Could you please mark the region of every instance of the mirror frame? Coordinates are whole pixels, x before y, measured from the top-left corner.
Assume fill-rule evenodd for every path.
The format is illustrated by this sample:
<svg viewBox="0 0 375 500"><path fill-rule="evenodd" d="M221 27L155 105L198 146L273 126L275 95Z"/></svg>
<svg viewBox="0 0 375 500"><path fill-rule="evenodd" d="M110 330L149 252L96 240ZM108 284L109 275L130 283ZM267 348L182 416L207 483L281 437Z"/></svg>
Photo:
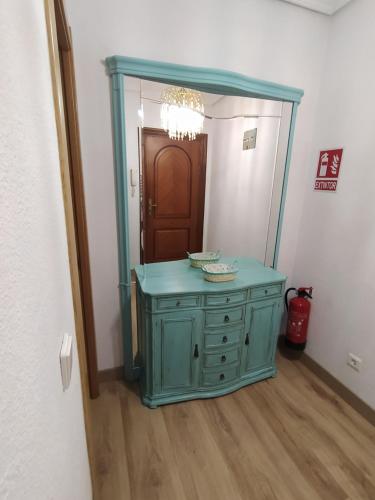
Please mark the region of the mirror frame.
<svg viewBox="0 0 375 500"><path fill-rule="evenodd" d="M140 372L140 367L135 364L132 345L131 274L129 236L127 163L126 153L124 75L158 82L192 88L200 91L224 95L240 96L281 101L292 103L292 108L279 214L278 221L273 267L277 266L288 179L294 133L298 106L304 93L303 90L253 78L237 73L225 70L188 66L114 55L105 59L107 72L111 79L111 96L116 198L119 265L119 279L121 322L121 331L123 339L124 353L124 371L125 379L130 381L138 379Z"/></svg>

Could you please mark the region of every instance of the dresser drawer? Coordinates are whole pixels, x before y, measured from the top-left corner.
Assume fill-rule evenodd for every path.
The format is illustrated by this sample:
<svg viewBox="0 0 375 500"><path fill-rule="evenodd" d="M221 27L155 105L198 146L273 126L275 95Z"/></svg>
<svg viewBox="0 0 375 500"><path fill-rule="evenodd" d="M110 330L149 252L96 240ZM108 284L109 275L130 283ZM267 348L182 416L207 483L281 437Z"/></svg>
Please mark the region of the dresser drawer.
<svg viewBox="0 0 375 500"><path fill-rule="evenodd" d="M238 366L233 366L233 367L220 370L203 372L202 381L202 386L213 386L224 385L238 377Z"/></svg>
<svg viewBox="0 0 375 500"><path fill-rule="evenodd" d="M158 310L162 310L175 309L184 308L197 307L199 304L199 296L190 295L192 296L180 296L182 297L177 296L163 297L157 299L156 305Z"/></svg>
<svg viewBox="0 0 375 500"><path fill-rule="evenodd" d="M250 291L250 299L254 300L254 299L271 297L273 296L280 295L282 290L282 284L275 284L277 285L261 286L263 287L252 288Z"/></svg>
<svg viewBox="0 0 375 500"><path fill-rule="evenodd" d="M238 348L230 350L224 350L219 352L213 353L204 353L204 367L210 368L216 366L225 366L238 361L239 359L239 352Z"/></svg>
<svg viewBox="0 0 375 500"><path fill-rule="evenodd" d="M210 306L229 305L238 303L245 302L247 294L247 290L225 294L209 295L206 296L205 305Z"/></svg>
<svg viewBox="0 0 375 500"><path fill-rule="evenodd" d="M236 307L238 308L224 309L213 311L205 311L205 327L220 327L237 323L244 321L245 311L245 307Z"/></svg>
<svg viewBox="0 0 375 500"><path fill-rule="evenodd" d="M242 331L239 327L236 329L229 329L226 331L218 333L206 333L204 337L204 342L205 348L229 347L240 342Z"/></svg>

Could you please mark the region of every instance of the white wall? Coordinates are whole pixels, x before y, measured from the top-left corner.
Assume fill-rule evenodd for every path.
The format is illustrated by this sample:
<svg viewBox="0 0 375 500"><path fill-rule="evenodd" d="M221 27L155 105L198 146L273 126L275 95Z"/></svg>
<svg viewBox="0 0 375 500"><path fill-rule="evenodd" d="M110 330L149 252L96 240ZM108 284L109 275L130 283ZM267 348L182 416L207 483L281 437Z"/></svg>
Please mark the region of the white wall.
<svg viewBox="0 0 375 500"><path fill-rule="evenodd" d="M108 56L116 54L201 66L223 68L259 78L302 88L306 91L299 111L295 139L295 145L290 172L289 193L286 207L279 262L279 269L290 276L293 265L307 166L311 153L311 142L320 77L325 54L330 24L330 18L275 0L205 0L196 8L187 9L185 1L113 0L110 5L100 0L65 0L74 40L76 72L89 237L99 369L105 369L122 363L119 335L118 271L114 192L113 161L111 129L109 79L106 75L103 60Z"/></svg>
<svg viewBox="0 0 375 500"><path fill-rule="evenodd" d="M373 147L375 128L375 65L375 33L374 29L375 5L372 0L351 3L334 17L331 29L331 40L324 68L313 147L308 163L309 171L307 179L303 214L295 265L294 284L300 286L314 286L314 295L307 353L375 409L375 342L373 298L375 294L375 168ZM320 150L344 146L343 161L336 193L313 192L313 184ZM363 368L359 374L345 364L349 351L363 358Z"/></svg>
<svg viewBox="0 0 375 500"><path fill-rule="evenodd" d="M212 163L209 187L210 192L208 212L206 245L208 249L218 249L225 255L234 257L248 255L265 263L272 192L277 147L278 143L280 121L282 104L274 101L257 101L252 99L229 96L223 98L211 107L213 116L226 117L244 114L270 115L274 117L245 118L241 117L222 120L212 120ZM257 128L257 141L255 149L243 150L242 145L244 131Z"/></svg>
<svg viewBox="0 0 375 500"><path fill-rule="evenodd" d="M60 376L59 351L64 332L75 333L62 194L43 1L8 0L0 3L1 62L0 83L0 214L0 277L0 498L21 500L66 499L84 500L92 498L84 426L80 381L75 340L71 388L63 394Z"/></svg>

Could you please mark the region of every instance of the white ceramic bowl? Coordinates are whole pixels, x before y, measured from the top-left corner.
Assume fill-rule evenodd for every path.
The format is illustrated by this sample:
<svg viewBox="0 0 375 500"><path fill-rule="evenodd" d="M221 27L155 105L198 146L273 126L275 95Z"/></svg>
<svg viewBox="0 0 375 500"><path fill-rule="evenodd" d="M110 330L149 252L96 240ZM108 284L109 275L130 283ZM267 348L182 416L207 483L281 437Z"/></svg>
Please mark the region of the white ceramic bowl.
<svg viewBox="0 0 375 500"><path fill-rule="evenodd" d="M219 251L215 252L201 252L189 254L191 253L187 252L188 258L189 256L191 266L197 268L202 268L204 265L217 262L220 258L220 253Z"/></svg>
<svg viewBox="0 0 375 500"><path fill-rule="evenodd" d="M220 282L231 281L235 279L237 274L239 270L237 266L233 264L217 263L211 263L203 266L202 270L204 274L204 278L208 281L215 282Z"/></svg>

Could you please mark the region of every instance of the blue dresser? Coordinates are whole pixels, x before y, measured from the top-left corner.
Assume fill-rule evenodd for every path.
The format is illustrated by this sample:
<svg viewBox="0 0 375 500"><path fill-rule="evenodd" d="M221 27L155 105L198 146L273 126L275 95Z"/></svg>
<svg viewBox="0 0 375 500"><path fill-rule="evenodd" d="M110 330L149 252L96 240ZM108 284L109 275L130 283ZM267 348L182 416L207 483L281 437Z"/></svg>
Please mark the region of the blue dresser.
<svg viewBox="0 0 375 500"><path fill-rule="evenodd" d="M275 353L283 306L283 294L286 277L251 258L237 258L239 270L236 280L224 283L211 283L204 280L202 270L190 267L189 260L149 264L136 267L137 289L138 360L141 367L141 394L143 403L150 407L191 399L213 397L225 394L276 374ZM234 259L221 259L229 264Z"/></svg>

